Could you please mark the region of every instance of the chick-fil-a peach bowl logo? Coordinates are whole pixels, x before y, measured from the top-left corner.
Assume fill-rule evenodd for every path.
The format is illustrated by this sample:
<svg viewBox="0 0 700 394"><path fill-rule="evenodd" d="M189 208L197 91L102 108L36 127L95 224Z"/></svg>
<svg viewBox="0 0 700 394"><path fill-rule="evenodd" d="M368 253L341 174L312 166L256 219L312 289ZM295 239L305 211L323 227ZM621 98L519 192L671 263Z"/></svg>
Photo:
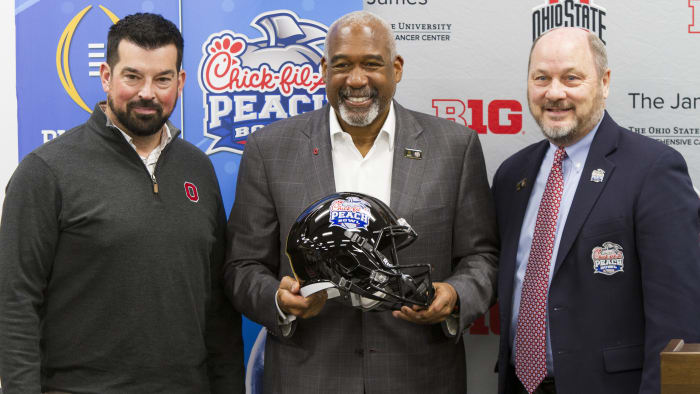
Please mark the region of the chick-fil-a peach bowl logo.
<svg viewBox="0 0 700 394"><path fill-rule="evenodd" d="M206 153L211 154L222 150L242 154L248 136L273 121L321 108L325 101L325 87L320 70L320 62L323 55L322 46L327 30L326 26L317 22L299 18L294 12L287 10L277 10L258 15L250 24L262 33L260 38L250 39L245 35L226 30L211 34L202 47L203 54L199 68L199 83L203 93L204 118L203 123L203 135L213 140Z"/></svg>

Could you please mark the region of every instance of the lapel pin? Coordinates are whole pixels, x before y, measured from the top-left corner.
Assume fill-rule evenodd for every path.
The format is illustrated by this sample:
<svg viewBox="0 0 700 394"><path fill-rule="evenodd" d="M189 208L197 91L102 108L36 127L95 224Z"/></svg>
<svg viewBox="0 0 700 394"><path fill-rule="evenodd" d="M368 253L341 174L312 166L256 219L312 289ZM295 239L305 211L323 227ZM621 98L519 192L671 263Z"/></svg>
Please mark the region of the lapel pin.
<svg viewBox="0 0 700 394"><path fill-rule="evenodd" d="M519 181L516 185L516 191L520 191L522 189L526 187L527 183L527 178L523 178L523 179Z"/></svg>
<svg viewBox="0 0 700 394"><path fill-rule="evenodd" d="M318 148L314 148L313 151L313 155L318 155Z"/></svg>
<svg viewBox="0 0 700 394"><path fill-rule="evenodd" d="M590 181L598 183L603 182L605 174L605 170L598 168L600 169L593 170L592 172Z"/></svg>
<svg viewBox="0 0 700 394"><path fill-rule="evenodd" d="M413 149L405 148L404 153L404 157L412 159L421 160L423 157L422 151L417 149Z"/></svg>

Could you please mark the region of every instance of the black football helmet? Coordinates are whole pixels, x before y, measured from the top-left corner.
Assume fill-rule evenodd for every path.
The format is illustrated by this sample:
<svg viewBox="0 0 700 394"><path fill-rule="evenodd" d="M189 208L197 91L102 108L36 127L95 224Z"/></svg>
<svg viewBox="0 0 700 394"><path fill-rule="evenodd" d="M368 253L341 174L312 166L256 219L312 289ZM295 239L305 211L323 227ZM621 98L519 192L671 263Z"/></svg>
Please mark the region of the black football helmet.
<svg viewBox="0 0 700 394"><path fill-rule="evenodd" d="M418 235L404 219L398 217L379 199L359 193L342 192L330 195L315 202L303 211L291 228L287 239L286 252L295 276L301 286L301 294L305 297L318 291L327 290L329 297L363 310L398 310L403 305L429 306L434 296L434 290L431 279L431 268L430 264L399 265L397 251L410 245Z"/></svg>

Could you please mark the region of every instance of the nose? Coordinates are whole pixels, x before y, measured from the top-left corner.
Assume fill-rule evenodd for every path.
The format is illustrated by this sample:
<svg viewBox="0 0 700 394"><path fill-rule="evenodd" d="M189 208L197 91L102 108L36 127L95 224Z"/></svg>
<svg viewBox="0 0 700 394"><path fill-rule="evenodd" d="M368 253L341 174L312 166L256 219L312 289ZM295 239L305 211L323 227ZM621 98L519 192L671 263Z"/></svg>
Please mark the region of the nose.
<svg viewBox="0 0 700 394"><path fill-rule="evenodd" d="M138 94L139 94L139 98L143 100L151 100L154 98L154 94L153 81L147 80L146 80L141 87Z"/></svg>
<svg viewBox="0 0 700 394"><path fill-rule="evenodd" d="M546 91L545 96L548 100L555 101L563 99L566 97L565 86L557 79L552 79L552 81L548 87Z"/></svg>
<svg viewBox="0 0 700 394"><path fill-rule="evenodd" d="M353 88L359 88L363 87L367 84L368 80L365 71L360 67L354 67L350 72L348 76L346 81L347 85Z"/></svg>

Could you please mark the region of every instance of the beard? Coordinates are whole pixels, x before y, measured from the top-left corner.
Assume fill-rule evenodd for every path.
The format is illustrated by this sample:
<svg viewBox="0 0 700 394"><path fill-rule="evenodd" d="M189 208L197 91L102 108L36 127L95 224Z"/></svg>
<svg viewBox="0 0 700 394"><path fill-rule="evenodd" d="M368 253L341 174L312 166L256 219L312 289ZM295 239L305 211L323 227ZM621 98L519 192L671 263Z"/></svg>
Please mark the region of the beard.
<svg viewBox="0 0 700 394"><path fill-rule="evenodd" d="M120 124L124 126L128 132L132 133L137 136L143 137L150 136L160 131L168 119L171 113L164 114L162 106L154 101L142 100L129 101L126 105L126 111L118 110L114 105L112 98L108 96L107 102L111 110L115 115ZM154 109L156 112L152 114L138 114L133 111L133 107L149 108Z"/></svg>
<svg viewBox="0 0 700 394"><path fill-rule="evenodd" d="M530 103L530 111L546 138L554 144L558 146L568 146L575 142L592 129L598 121L603 117L604 107L602 92L599 90L593 100L591 110L586 113L578 115L574 112L574 119L567 124L560 126L551 126L546 124L544 118L547 109L569 109L575 111L577 106L564 100L554 101L546 101L539 116L536 116Z"/></svg>
<svg viewBox="0 0 700 394"><path fill-rule="evenodd" d="M377 89L367 86L360 89L355 89L348 87L341 89L338 93L339 112L342 119L348 124L355 127L364 127L370 125L378 116L380 112L383 112L384 106L380 107L378 93ZM368 109L360 109L346 105L345 102L351 97L369 97L372 101Z"/></svg>

